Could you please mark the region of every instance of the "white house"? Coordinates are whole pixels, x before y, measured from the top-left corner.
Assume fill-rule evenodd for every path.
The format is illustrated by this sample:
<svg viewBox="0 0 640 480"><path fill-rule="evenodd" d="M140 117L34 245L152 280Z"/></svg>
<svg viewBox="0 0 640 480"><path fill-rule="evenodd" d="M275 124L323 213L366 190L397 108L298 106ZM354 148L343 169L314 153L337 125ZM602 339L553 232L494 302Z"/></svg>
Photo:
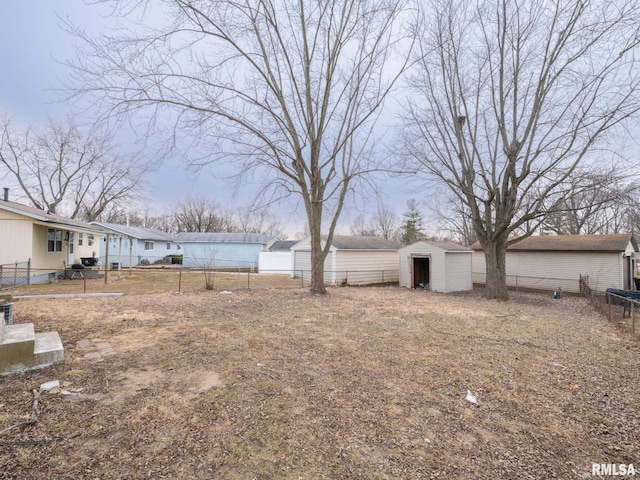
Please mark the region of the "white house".
<svg viewBox="0 0 640 480"><path fill-rule="evenodd" d="M607 235L571 235L549 236L531 236L508 247L506 257L507 284L511 287L545 290L555 290L559 288L566 292L579 293L579 276L587 276L589 284L593 289L604 291L608 288L625 289L634 289L633 279L636 269L638 246L633 234L609 234ZM478 241L472 246L474 250L473 259L473 283L484 284L486 280L486 268L484 254Z"/></svg>
<svg viewBox="0 0 640 480"><path fill-rule="evenodd" d="M377 236L346 236L334 235L330 250L325 260L325 268L324 277L327 284L339 285L344 284L357 285L398 282L398 243ZM294 277L310 280L311 276L311 250L310 237L292 247L293 255L293 273Z"/></svg>
<svg viewBox="0 0 640 480"><path fill-rule="evenodd" d="M97 238L102 232L98 227L32 207L9 201L6 188L0 204L0 284L6 283L43 282L55 279L64 273L67 268L76 263L80 263L82 257L90 257L97 248Z"/></svg>
<svg viewBox="0 0 640 480"><path fill-rule="evenodd" d="M399 285L410 288L423 288L445 293L450 292L471 290L473 286L472 277L472 263L473 249L451 242L421 241L404 247L399 250Z"/></svg>

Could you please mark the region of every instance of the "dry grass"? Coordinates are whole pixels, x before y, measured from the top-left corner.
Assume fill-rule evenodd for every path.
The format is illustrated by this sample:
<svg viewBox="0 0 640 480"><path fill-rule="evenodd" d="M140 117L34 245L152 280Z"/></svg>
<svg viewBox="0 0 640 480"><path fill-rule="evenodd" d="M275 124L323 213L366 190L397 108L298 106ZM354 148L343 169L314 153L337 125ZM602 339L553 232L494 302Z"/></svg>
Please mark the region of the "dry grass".
<svg viewBox="0 0 640 480"><path fill-rule="evenodd" d="M0 478L216 478L233 479L392 478L591 478L591 463L639 463L640 351L637 341L608 323L582 299L518 294L508 303L489 302L474 295L445 295L388 287L331 289L328 297L313 297L289 279L263 276L264 285L252 290L226 283L215 287L234 292L204 291L204 277L178 294L163 279L133 276L107 285L107 290L126 292L121 298L22 300L15 304L15 322L35 322L37 331L57 329L65 344L66 361L41 371L0 379L0 430L26 419L31 413L31 390L47 380L60 379L74 395L42 394L38 422L0 435ZM116 353L97 361L87 358L91 347L108 341ZM478 395L478 405L465 401L467 389Z"/></svg>

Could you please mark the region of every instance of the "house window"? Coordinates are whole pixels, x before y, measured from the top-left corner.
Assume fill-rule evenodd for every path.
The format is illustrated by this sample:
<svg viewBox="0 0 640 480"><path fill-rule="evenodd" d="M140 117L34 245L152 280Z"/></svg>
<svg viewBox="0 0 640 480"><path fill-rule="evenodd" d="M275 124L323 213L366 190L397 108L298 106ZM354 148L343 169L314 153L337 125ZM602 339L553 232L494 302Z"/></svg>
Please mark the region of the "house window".
<svg viewBox="0 0 640 480"><path fill-rule="evenodd" d="M93 246L94 239L94 235L92 234L88 234L88 246Z"/></svg>
<svg viewBox="0 0 640 480"><path fill-rule="evenodd" d="M150 241L146 241L145 244L145 251L153 251L154 249L154 242Z"/></svg>
<svg viewBox="0 0 640 480"><path fill-rule="evenodd" d="M62 252L62 231L55 229L47 229L47 252Z"/></svg>
<svg viewBox="0 0 640 480"><path fill-rule="evenodd" d="M78 233L78 247L83 246L83 233Z"/></svg>
<svg viewBox="0 0 640 480"><path fill-rule="evenodd" d="M167 242L166 247L167 250L171 250L171 242Z"/></svg>

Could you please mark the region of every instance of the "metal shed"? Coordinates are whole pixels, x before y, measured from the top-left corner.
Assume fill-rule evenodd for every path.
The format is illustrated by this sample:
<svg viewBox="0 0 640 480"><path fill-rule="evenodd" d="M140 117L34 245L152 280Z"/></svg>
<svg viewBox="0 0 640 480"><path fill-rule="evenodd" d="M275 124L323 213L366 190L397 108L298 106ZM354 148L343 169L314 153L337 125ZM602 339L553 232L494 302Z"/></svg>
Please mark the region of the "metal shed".
<svg viewBox="0 0 640 480"><path fill-rule="evenodd" d="M411 288L423 288L443 293L469 290L473 289L472 276L472 263L473 249L451 242L425 241L420 241L404 247L399 250L399 264L400 286Z"/></svg>

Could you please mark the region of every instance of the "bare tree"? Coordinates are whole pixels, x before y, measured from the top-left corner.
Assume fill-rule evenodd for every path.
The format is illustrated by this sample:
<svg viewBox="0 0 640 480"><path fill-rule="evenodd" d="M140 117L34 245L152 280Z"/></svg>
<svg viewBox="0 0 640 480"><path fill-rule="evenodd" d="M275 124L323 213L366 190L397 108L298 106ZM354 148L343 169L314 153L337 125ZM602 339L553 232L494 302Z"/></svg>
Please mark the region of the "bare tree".
<svg viewBox="0 0 640 480"><path fill-rule="evenodd" d="M465 204L460 201L456 196L448 192L443 195L443 202L437 203L434 208L436 214L439 220L442 230L447 233L447 238L466 246L470 246L477 241L477 236L474 230L472 216Z"/></svg>
<svg viewBox="0 0 640 480"><path fill-rule="evenodd" d="M142 108L149 114L153 130L167 110L175 121L171 131L192 139L191 165L202 165L227 160L241 174L253 174L280 195L299 195L304 205L311 238L312 273L311 292L326 293L323 270L338 219L355 182L384 167L372 150L372 130L381 112L385 98L408 65L410 47L403 32L406 0L243 0L239 2L192 0L168 0L157 2L138 1L135 5L150 9L160 6L168 23L157 28L136 26L137 31L98 38L87 38L79 28L74 31L88 43L74 66L80 87L77 95L94 97L107 107L109 117L135 116ZM116 2L116 11L129 9L130 2ZM194 160L196 147L207 153ZM325 245L320 241L323 229L327 234Z"/></svg>
<svg viewBox="0 0 640 480"><path fill-rule="evenodd" d="M637 50L640 3L630 0L613 0L608 2L556 0L481 0L471 3L461 0L434 0L425 8L421 33L420 69L411 80L412 92L404 133L409 158L417 162L424 173L444 183L469 213L476 234L485 253L487 273L485 293L488 298L508 299L505 265L506 251L509 245L533 233L529 230L517 239L511 235L529 222L542 218L557 206L549 201L580 164L591 160L608 132L639 110Z"/></svg>
<svg viewBox="0 0 640 480"><path fill-rule="evenodd" d="M586 234L619 233L626 228L626 210L634 201L634 193L639 191L640 185L629 181L627 177L627 170L620 172L615 166L605 169L600 166L584 171L580 169L573 173L565 182L567 184L561 196L556 202L556 209L545 218L544 227L546 231L558 234Z"/></svg>
<svg viewBox="0 0 640 480"><path fill-rule="evenodd" d="M177 231L182 232L237 232L238 228L233 219L233 214L219 205L206 199L204 196L198 196L187 200L181 203L173 210L172 214Z"/></svg>
<svg viewBox="0 0 640 480"><path fill-rule="evenodd" d="M266 208L257 208L251 206L237 211L238 225L238 231L245 233L260 233L279 237L283 236L282 226L275 216L269 212Z"/></svg>
<svg viewBox="0 0 640 480"><path fill-rule="evenodd" d="M350 228L352 235L371 236L379 236L389 240L395 240L399 238L400 234L400 227L397 215L391 210L379 204L376 212L368 223L363 213L356 218Z"/></svg>
<svg viewBox="0 0 640 480"><path fill-rule="evenodd" d="M85 133L72 123L62 124L50 123L41 134L29 129L21 131L14 128L10 119L5 118L1 126L0 151L0 166L6 170L19 186L23 194L35 207L55 213L64 213L70 217L89 221L98 220L106 209L137 196L142 188L142 176L147 167L117 154L105 138L93 133Z"/></svg>
<svg viewBox="0 0 640 480"><path fill-rule="evenodd" d="M351 234L355 236L373 236L377 235L377 230L372 224L368 223L364 214L359 214L354 220L350 228Z"/></svg>

